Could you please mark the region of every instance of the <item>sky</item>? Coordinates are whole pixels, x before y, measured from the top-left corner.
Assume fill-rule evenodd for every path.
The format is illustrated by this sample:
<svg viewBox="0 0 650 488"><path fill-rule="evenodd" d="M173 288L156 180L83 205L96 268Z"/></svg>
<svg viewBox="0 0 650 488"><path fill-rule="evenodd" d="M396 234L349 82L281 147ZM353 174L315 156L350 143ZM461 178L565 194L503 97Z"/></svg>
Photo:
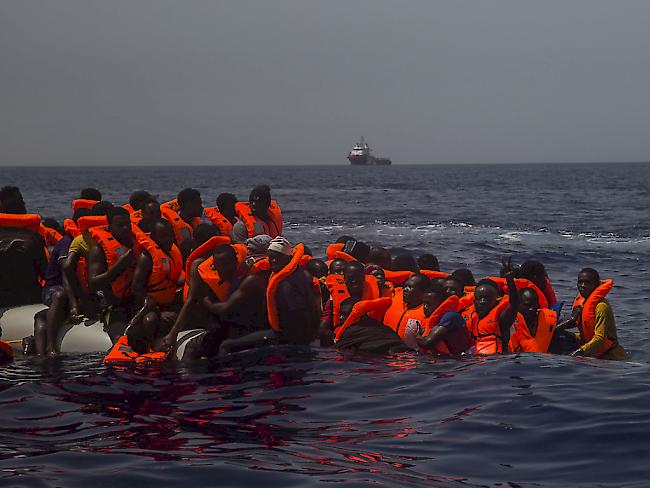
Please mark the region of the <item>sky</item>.
<svg viewBox="0 0 650 488"><path fill-rule="evenodd" d="M378 155L392 157L394 164L438 163L561 162L650 161L650 4L649 0L239 0L1 0L0 5L0 165L221 164L347 164L346 154L362 135Z"/></svg>

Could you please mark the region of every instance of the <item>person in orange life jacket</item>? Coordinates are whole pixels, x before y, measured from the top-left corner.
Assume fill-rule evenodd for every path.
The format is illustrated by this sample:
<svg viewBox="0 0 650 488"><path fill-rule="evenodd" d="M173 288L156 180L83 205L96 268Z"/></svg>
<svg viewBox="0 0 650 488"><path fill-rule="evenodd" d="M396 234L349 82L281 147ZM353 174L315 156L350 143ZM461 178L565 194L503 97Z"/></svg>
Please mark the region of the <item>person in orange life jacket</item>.
<svg viewBox="0 0 650 488"><path fill-rule="evenodd" d="M423 270L440 271L439 263L437 258L432 254L423 254L418 257L417 264L420 269Z"/></svg>
<svg viewBox="0 0 650 488"><path fill-rule="evenodd" d="M130 195L129 202L130 209L126 208L131 211L138 211L143 210L145 204L153 198L155 201L155 198L149 192L142 190L136 190Z"/></svg>
<svg viewBox="0 0 650 488"><path fill-rule="evenodd" d="M404 344L398 335L389 327L385 326L382 322L364 314L357 322L350 325L345 328L336 344L336 348L347 349L351 349L361 352L379 354L392 354L402 352L406 352L411 349ZM341 324L345 323L350 315L354 307L360 300L358 297L349 297L341 303L339 311L340 312L339 319Z"/></svg>
<svg viewBox="0 0 650 488"><path fill-rule="evenodd" d="M374 264L384 269L392 270L392 258L390 253L387 249L380 247L374 247L370 249L370 251L367 260L367 264Z"/></svg>
<svg viewBox="0 0 650 488"><path fill-rule="evenodd" d="M374 276L377 281L377 284L379 288L380 296L392 296L393 288L387 284L386 276L384 270L377 265L372 264L365 267L365 274Z"/></svg>
<svg viewBox="0 0 650 488"><path fill-rule="evenodd" d="M325 308L324 307L330 298L330 293L325 283L329 271L328 267L324 261L319 259L313 259L306 265L305 269L311 276L319 281L321 296L321 308Z"/></svg>
<svg viewBox="0 0 650 488"><path fill-rule="evenodd" d="M254 220L250 232L247 226L244 217L240 216L239 220L233 225L232 238L234 243L245 243L246 239L261 234L266 234L275 237L281 234L282 230L282 222L277 222L269 212L272 200L269 185L257 185L251 192L249 198L249 205L250 211Z"/></svg>
<svg viewBox="0 0 650 488"><path fill-rule="evenodd" d="M90 315L94 314L96 306L93 294L89 295L85 287L89 286L89 282L82 285L79 278L78 269L81 265L80 261L83 257L83 265L87 268L87 264L91 248L96 245L89 232L86 230L72 240L69 248L67 257L62 265L63 273L66 279L66 284L65 288L70 310L70 317L75 318L84 315ZM97 217L106 216L109 210L114 208L111 202L105 201L101 201L90 208L90 216Z"/></svg>
<svg viewBox="0 0 650 488"><path fill-rule="evenodd" d="M537 286L544 294L548 302L549 308L555 311L559 314L560 313L563 303L558 303L551 285L546 271L544 266L540 261L529 260L523 262L519 268L517 273L519 277L527 279Z"/></svg>
<svg viewBox="0 0 650 488"><path fill-rule="evenodd" d="M476 348L476 353L480 354L507 353L510 334L510 328L514 322L518 310L519 300L519 294L514 282L514 274L511 270L506 275L509 291L508 302L500 301L498 285L494 281L487 279L480 280L477 284L474 294L474 305L467 310L463 315L466 321L468 329L474 341ZM495 318L490 316L496 314Z"/></svg>
<svg viewBox="0 0 650 488"><path fill-rule="evenodd" d="M225 234L220 227L219 229L221 235L226 235L230 236L232 232L232 228L236 223L238 221L235 206L238 202L237 197L231 193L220 193L216 200L216 211L228 221L230 228ZM207 214L207 208L206 210L206 216Z"/></svg>
<svg viewBox="0 0 650 488"><path fill-rule="evenodd" d="M518 315L515 323L514 333L510 334L509 349L512 352L539 352L544 353L548 352L557 320L557 316L554 311L548 309L540 310L539 297L537 293L533 288L528 287L519 290L519 302Z"/></svg>
<svg viewBox="0 0 650 488"><path fill-rule="evenodd" d="M451 273L450 277L455 279L461 283L463 287L468 287L475 286L477 284L472 272L466 268L461 268L456 270Z"/></svg>
<svg viewBox="0 0 650 488"><path fill-rule="evenodd" d="M212 255L191 271L189 293L172 328L162 341L161 350L167 352L172 355L176 347L178 333L186 327L195 313L195 309L206 309L206 305L210 304L215 300L204 300L208 296L213 297L223 302L228 300L241 283L243 269L239 264L235 249L230 244L220 244L213 249ZM215 356L222 341L228 337L228 324L214 320L205 324L206 333L199 336L186 347L186 353L184 357L195 358L203 356Z"/></svg>
<svg viewBox="0 0 650 488"><path fill-rule="evenodd" d="M176 282L164 282L165 277L162 278L162 282L152 284L150 278L154 268L154 258L145 248L137 258L132 285L135 308L144 308L146 312L142 318L136 324L132 320L127 333L128 342L132 349L141 354L154 347L154 341L166 335L176 319L180 308L179 303L175 299L169 300L172 295L172 290L182 287L184 281L182 277ZM178 251L174 251L175 244L173 231L168 221L160 220L153 226L150 237L160 251L160 255L155 258L159 260L168 259L168 272L176 276L178 270L182 271L183 264ZM168 290L164 295L157 299L155 291L155 290Z"/></svg>
<svg viewBox="0 0 650 488"><path fill-rule="evenodd" d="M618 342L617 331L612 307L604 297L595 304L595 308L591 310L592 316L587 318L583 305L588 304L588 299L603 283L600 279L599 273L593 268L583 268L578 275L577 286L579 294L574 303L571 317L556 326L561 330L576 326L580 329L576 337L580 347L573 352L571 356L584 356L597 357L605 359L620 360L627 359L627 354L622 346Z"/></svg>
<svg viewBox="0 0 650 488"><path fill-rule="evenodd" d="M128 270L133 270L135 263L134 238L132 231L129 212L121 207L113 207L107 213L108 226L106 239L111 240L113 247L112 256L107 255L101 243L94 238L97 245L91 248L88 257L88 268L90 288L96 292L101 292L105 301L104 305L115 305L129 308L131 304L124 301L130 294L132 275ZM119 281L123 296L116 296L115 292ZM109 265L110 260L115 261ZM90 229L92 234L95 229Z"/></svg>
<svg viewBox="0 0 650 488"><path fill-rule="evenodd" d="M140 209L142 216L141 220L137 223L138 227L145 233L151 233L155 224L162 219L160 206L159 202L152 196L147 196L141 204L141 209Z"/></svg>
<svg viewBox="0 0 650 488"><path fill-rule="evenodd" d="M346 262L343 272L343 276L346 288L349 296L361 300L363 296L365 277L365 267L358 261ZM342 323L335 319L334 313L337 313L338 304L334 304L334 299L330 299L326 304L321 315L320 322L319 336L322 347L333 345L334 341L334 325Z"/></svg>
<svg viewBox="0 0 650 488"><path fill-rule="evenodd" d="M392 271L411 271L415 273L419 273L419 268L417 263L415 259L412 255L408 254L402 254L394 257L392 263Z"/></svg>
<svg viewBox="0 0 650 488"><path fill-rule="evenodd" d="M345 260L341 259L333 259L329 266L329 274L332 275L343 275L344 270L347 263Z"/></svg>
<svg viewBox="0 0 650 488"><path fill-rule="evenodd" d="M62 266L66 259L73 237L67 232L63 237L54 247L50 255L50 259L45 277L45 285L43 289L43 303L49 307L35 314L34 319L34 341L32 346L27 339L26 355L32 352L32 347L38 355L56 354L55 340L58 327L69 317L74 320L75 316L70 315L70 309L67 290L69 286ZM87 208L78 208L73 215L73 220L75 224L81 216L90 215L91 210Z"/></svg>
<svg viewBox="0 0 650 488"><path fill-rule="evenodd" d="M28 214L21 192L17 187L5 186L0 191L0 211L4 221L0 227L0 288L0 307L7 307L40 302L42 291L39 279L45 276L47 265L47 260L45 252L45 242L38 232L39 224L39 216L32 214ZM28 226L27 220L33 221L34 226Z"/></svg>
<svg viewBox="0 0 650 488"><path fill-rule="evenodd" d="M214 225L202 223L195 228L193 234L191 250L191 255L197 249L212 238L218 235L218 230ZM190 277L202 262L211 257L212 253L206 253L205 255L195 258L191 263L189 272L186 277L186 280L189 281Z"/></svg>
<svg viewBox="0 0 650 488"><path fill-rule="evenodd" d="M312 342L317 334L319 325L320 305L315 298L312 289L312 277L298 265L293 271L280 282L275 293L275 305L277 309L279 324L279 342L297 345L306 345ZM282 236L278 236L269 243L268 254L271 273L280 273L292 262L293 250L290 242Z"/></svg>
<svg viewBox="0 0 650 488"><path fill-rule="evenodd" d="M170 222L173 225L176 242L185 260L190 253L191 241L194 228L197 222L203 215L204 211L200 192L197 189L187 188L180 191L176 199L179 206L178 214L178 220Z"/></svg>
<svg viewBox="0 0 650 488"><path fill-rule="evenodd" d="M100 191L94 188L86 188L81 190L80 195L80 199L85 200L89 200L98 202L102 200L102 195Z"/></svg>
<svg viewBox="0 0 650 488"><path fill-rule="evenodd" d="M432 350L446 354L459 355L465 352L471 348L472 342L464 320L458 311L454 310L449 310L440 316L436 324L430 324L430 329L428 333L423 329L416 337L417 345L421 348L427 350ZM449 298L446 293L439 279L432 281L430 286L426 291L423 298L424 308L424 314L427 319ZM443 347L435 347L442 342Z"/></svg>
<svg viewBox="0 0 650 488"><path fill-rule="evenodd" d="M405 281L401 289L397 288L394 295L392 305L387 311L384 317L384 323L395 331L404 340L408 331L409 337L414 337L424 318L423 301L425 291L430 287L430 279L424 275L420 274L415 274ZM415 344L413 340L408 346L413 348Z"/></svg>
<svg viewBox="0 0 650 488"><path fill-rule="evenodd" d="M342 252L347 254L351 256L358 261L364 264L367 260L370 252L370 247L365 243L356 239L352 239L347 241L344 245Z"/></svg>

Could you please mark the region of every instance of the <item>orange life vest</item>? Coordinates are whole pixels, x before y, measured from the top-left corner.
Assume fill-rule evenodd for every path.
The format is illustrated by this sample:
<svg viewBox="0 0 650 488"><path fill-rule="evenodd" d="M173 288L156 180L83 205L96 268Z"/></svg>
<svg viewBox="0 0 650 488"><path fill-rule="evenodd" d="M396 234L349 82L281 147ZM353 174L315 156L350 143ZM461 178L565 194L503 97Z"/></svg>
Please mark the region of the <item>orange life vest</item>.
<svg viewBox="0 0 650 488"><path fill-rule="evenodd" d="M494 354L503 352L503 346L501 336L501 331L499 325L499 316L509 305L507 298L502 298L495 306L484 319L479 319L474 304L462 314L475 346L476 354Z"/></svg>
<svg viewBox="0 0 650 488"><path fill-rule="evenodd" d="M176 211L162 205L160 206L162 216L165 220L169 221L172 227L174 233L176 244L180 246L184 241L192 238L195 221L192 226L185 222Z"/></svg>
<svg viewBox="0 0 650 488"><path fill-rule="evenodd" d="M107 226L107 216L85 216L78 219L78 226L75 224L77 235L81 235L82 232L86 232L95 227ZM88 267L87 257L80 256L76 266L76 272L80 285L85 292L89 292L90 290ZM75 221L71 221L73 225Z"/></svg>
<svg viewBox="0 0 650 488"><path fill-rule="evenodd" d="M459 303L458 310L462 312L462 311L466 310L474 304L474 294L473 292L465 294L463 297L459 297Z"/></svg>
<svg viewBox="0 0 650 488"><path fill-rule="evenodd" d="M107 216L82 216L77 221L77 227L81 233L85 232L94 227L106 226L108 225Z"/></svg>
<svg viewBox="0 0 650 488"><path fill-rule="evenodd" d="M449 277L449 275L450 274L439 271L431 270L420 270L420 273L428 277L428 278L432 280L441 278L445 278L445 279Z"/></svg>
<svg viewBox="0 0 650 488"><path fill-rule="evenodd" d="M347 328L357 323L364 316L368 316L376 320L381 322L386 312L392 303L392 299L388 297L383 297L370 300L361 300L354 305L350 314L342 325L335 330L335 341L338 342Z"/></svg>
<svg viewBox="0 0 650 488"><path fill-rule="evenodd" d="M327 263L328 267L332 260L336 259L336 253L340 251L342 251L345 246L345 243L333 243L335 244L330 244L326 249L326 255L328 259Z"/></svg>
<svg viewBox="0 0 650 488"><path fill-rule="evenodd" d="M341 251L337 251L335 254L335 259L341 259L347 262L350 262L357 261L357 259L351 255L345 252Z"/></svg>
<svg viewBox="0 0 650 488"><path fill-rule="evenodd" d="M256 274L264 271L268 271L270 269L270 265L268 257L263 258L259 259L251 264L250 263L249 269L251 274Z"/></svg>
<svg viewBox="0 0 650 488"><path fill-rule="evenodd" d="M397 286L401 286L408 279L416 273L409 271L398 271L384 270L386 280L392 283Z"/></svg>
<svg viewBox="0 0 650 488"><path fill-rule="evenodd" d="M511 334L509 345L510 352L531 352L546 353L552 339L555 327L557 323L557 313L549 309L539 309L537 316L537 328L534 336L532 335L523 315L518 312L514 325L514 333Z"/></svg>
<svg viewBox="0 0 650 488"><path fill-rule="evenodd" d="M11 228L24 229L39 234L41 221L41 217L36 214L16 214L0 213L0 228Z"/></svg>
<svg viewBox="0 0 650 488"><path fill-rule="evenodd" d="M582 311L578 326L584 344L590 342L594 335L595 331L595 310L597 306L613 288L613 280L602 280L600 285L594 290L586 300L579 293L573 303L573 307L582 306ZM601 357L611 349L617 346L617 342L605 335L604 345L592 354L593 357Z"/></svg>
<svg viewBox="0 0 650 488"><path fill-rule="evenodd" d="M539 309L547 309L549 305L546 297L542 290L541 290L532 282L527 279L521 278L514 278L515 284L518 291L519 291L525 288L530 288L534 290L538 297L539 305ZM506 294L509 292L506 278L494 277L487 277L491 280L498 284L499 290Z"/></svg>
<svg viewBox="0 0 650 488"><path fill-rule="evenodd" d="M100 227L93 227L89 229L90 235L101 247L105 255L107 266L109 269L116 263L119 258L129 250L129 248L119 243L108 230L108 226L102 226ZM120 299L124 299L130 296L134 269L134 265L130 266L112 282L111 287L113 294ZM134 245L134 251L136 250Z"/></svg>
<svg viewBox="0 0 650 488"><path fill-rule="evenodd" d="M122 204L122 208L126 209L129 213L133 213L135 211L133 207L128 203L123 205Z"/></svg>
<svg viewBox="0 0 650 488"><path fill-rule="evenodd" d="M138 242L141 248L146 249L152 259L152 269L147 282L146 289L147 295L157 302L158 305L165 306L171 305L174 301L178 287L177 283L183 274L183 266L181 253L176 245L172 244L169 254L165 253L154 241L142 233L138 237Z"/></svg>
<svg viewBox="0 0 650 488"><path fill-rule="evenodd" d="M39 229L39 233L43 238L45 242L46 246L54 246L63 236L59 232L52 228L47 227L40 223Z"/></svg>
<svg viewBox="0 0 650 488"><path fill-rule="evenodd" d="M228 236L233 229L233 225L224 215L220 213L216 207L207 207L203 209L206 216L219 231L222 236Z"/></svg>
<svg viewBox="0 0 650 488"><path fill-rule="evenodd" d="M411 320L416 320L420 326L425 319L423 303L417 307L412 309L407 309L403 299L403 289L396 289L393 297L391 307L387 310L383 319L383 323L394 330L403 340L407 323Z"/></svg>
<svg viewBox="0 0 650 488"><path fill-rule="evenodd" d="M343 301L350 297L347 287L344 280L341 282L337 280L332 283L332 288L330 291L333 308L333 325L335 329L340 325L340 320L339 316L340 312L340 306ZM377 299L381 297L376 278L371 275L366 275L364 278L363 290L362 295L362 300L368 301Z"/></svg>
<svg viewBox="0 0 650 488"><path fill-rule="evenodd" d="M214 236L194 250L188 257L186 261L185 268L186 279L183 291L183 300L186 301L189 294L189 290L191 273L191 269L192 263L198 259L206 257L213 249L222 244L230 244L230 238L226 236Z"/></svg>
<svg viewBox="0 0 650 488"><path fill-rule="evenodd" d="M239 202L234 205L239 218L245 223L249 238L257 235L253 223L258 222L262 224L264 229L263 233L272 237L273 238L282 235L283 225L281 209L275 200L272 200L270 206L267 211L268 219L267 221L261 219L253 215L248 202Z"/></svg>
<svg viewBox="0 0 650 488"><path fill-rule="evenodd" d="M75 211L81 208L91 208L98 203L100 202L96 200L82 199L77 199L72 201L72 207L73 211Z"/></svg>
<svg viewBox="0 0 650 488"><path fill-rule="evenodd" d="M304 248L303 244L297 244L293 249L293 255L290 262L284 268L278 272L272 272L270 276L266 292L267 302L267 311L270 325L273 330L277 332L281 332L281 327L278 309L276 299L276 293L280 283L298 269L300 260L304 254Z"/></svg>
<svg viewBox="0 0 650 488"><path fill-rule="evenodd" d="M146 354L139 354L133 351L128 343L127 336L121 336L110 350L103 360L104 363L135 362L140 363L162 361L166 359L168 355L164 352L156 352L150 349Z"/></svg>
<svg viewBox="0 0 650 488"><path fill-rule="evenodd" d="M222 280L217 270L213 268L214 262L214 257L211 256L199 265L198 270L199 275L204 282L212 291L219 301L224 301L228 298L230 290L230 282L228 281Z"/></svg>
<svg viewBox="0 0 650 488"><path fill-rule="evenodd" d="M457 296L453 295L442 302L431 315L424 320L423 325L423 336L428 336L430 332L434 329L445 314L449 312L458 312L460 300ZM433 349L423 349L421 352L435 354L450 355L451 353L444 340L438 340Z"/></svg>
<svg viewBox="0 0 650 488"><path fill-rule="evenodd" d="M63 225L64 223L64 231L69 234L74 238L80 235L81 233L77 225L73 219L65 219Z"/></svg>

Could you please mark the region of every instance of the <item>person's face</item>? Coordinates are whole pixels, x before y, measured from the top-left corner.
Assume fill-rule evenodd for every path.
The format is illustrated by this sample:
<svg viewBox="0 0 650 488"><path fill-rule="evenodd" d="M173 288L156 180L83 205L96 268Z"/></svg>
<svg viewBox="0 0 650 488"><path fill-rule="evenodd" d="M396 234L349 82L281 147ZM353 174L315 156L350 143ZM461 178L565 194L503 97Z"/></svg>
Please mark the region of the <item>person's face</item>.
<svg viewBox="0 0 650 488"><path fill-rule="evenodd" d="M442 297L439 296L435 293L424 293L423 298L424 312L426 317L428 317L438 308L442 301Z"/></svg>
<svg viewBox="0 0 650 488"><path fill-rule="evenodd" d="M483 285L476 288L474 298L475 308L479 318L485 318L497 303L498 295L498 291L494 287L487 285Z"/></svg>
<svg viewBox="0 0 650 488"><path fill-rule="evenodd" d="M525 317L528 322L532 318L536 317L539 307L539 303L537 295L526 291L527 292L521 293L518 310Z"/></svg>
<svg viewBox="0 0 650 488"><path fill-rule="evenodd" d="M170 226L166 225L156 225L153 230L151 236L153 240L164 252L168 252L171 250L172 246L175 241L173 232Z"/></svg>
<svg viewBox="0 0 650 488"><path fill-rule="evenodd" d="M203 210L202 201L199 197L186 203L185 207L183 209L185 213L193 218L199 217L203 214Z"/></svg>
<svg viewBox="0 0 650 488"><path fill-rule="evenodd" d="M220 277L225 280L231 279L235 274L238 265L236 257L229 255L224 256L215 256L213 260L214 264L214 269L218 272Z"/></svg>
<svg viewBox="0 0 650 488"><path fill-rule="evenodd" d="M252 195L249 199L249 203L251 211L254 215L260 216L264 216L270 205L270 200L266 198L259 195Z"/></svg>
<svg viewBox="0 0 650 488"><path fill-rule="evenodd" d="M384 286L386 280L385 275L383 269L376 268L371 271L371 275L375 277L379 286Z"/></svg>
<svg viewBox="0 0 650 488"><path fill-rule="evenodd" d="M403 289L403 299L408 308L414 308L422 304L424 294L422 289L418 286L418 282L417 278L412 277L404 282Z"/></svg>
<svg viewBox="0 0 650 488"><path fill-rule="evenodd" d="M579 273L577 281L577 288L581 296L586 299L590 296L592 292L596 289L599 284L593 277L591 273Z"/></svg>
<svg viewBox="0 0 650 488"><path fill-rule="evenodd" d="M129 216L119 215L114 217L111 224L109 228L110 232L120 244L130 247L133 241L133 237L130 220Z"/></svg>
<svg viewBox="0 0 650 488"><path fill-rule="evenodd" d="M364 275L363 271L355 267L354 268L348 267L344 271L344 278L345 282L348 292L351 296L362 296L363 292L363 288L365 275Z"/></svg>
<svg viewBox="0 0 650 488"><path fill-rule="evenodd" d="M149 222L153 222L161 219L161 215L160 206L158 203L150 202L144 206L142 210L142 214L143 220Z"/></svg>
<svg viewBox="0 0 650 488"><path fill-rule="evenodd" d="M464 289L461 283L455 280L446 280L444 285L444 289L447 297L454 295L458 296L459 298L464 296Z"/></svg>
<svg viewBox="0 0 650 488"><path fill-rule="evenodd" d="M345 267L345 262L343 261L333 261L330 267L329 274L338 275L342 275Z"/></svg>
<svg viewBox="0 0 650 488"><path fill-rule="evenodd" d="M270 250L268 251L269 263L269 267L272 272L278 272L282 270L291 260L291 256L286 255L276 251Z"/></svg>
<svg viewBox="0 0 650 488"><path fill-rule="evenodd" d="M235 207L235 202L230 202L230 201L218 207L219 212L225 216L231 216L236 214Z"/></svg>

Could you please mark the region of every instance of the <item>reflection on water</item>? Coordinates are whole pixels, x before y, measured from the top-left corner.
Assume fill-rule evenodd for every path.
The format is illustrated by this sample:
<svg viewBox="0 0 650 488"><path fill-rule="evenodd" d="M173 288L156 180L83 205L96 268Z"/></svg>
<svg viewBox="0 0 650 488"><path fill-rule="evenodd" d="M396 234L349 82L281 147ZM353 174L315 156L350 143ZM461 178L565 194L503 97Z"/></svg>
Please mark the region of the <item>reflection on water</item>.
<svg viewBox="0 0 650 488"><path fill-rule="evenodd" d="M420 486L459 484L466 486L512 482L551 485L590 483L634 484L647 480L650 424L646 410L650 394L647 366L536 355L445 360L406 354L385 358L375 358L325 350L270 348L242 353L225 361L106 368L92 355L17 362L3 368L0 401L3 424L0 430L0 479L11 484L39 485L39 480L62 486L106 483L106 474L117 471L122 482L149 484L161 479L230 480L234 483L311 484L323 481L374 482ZM604 445L611 463L602 463Z"/></svg>

